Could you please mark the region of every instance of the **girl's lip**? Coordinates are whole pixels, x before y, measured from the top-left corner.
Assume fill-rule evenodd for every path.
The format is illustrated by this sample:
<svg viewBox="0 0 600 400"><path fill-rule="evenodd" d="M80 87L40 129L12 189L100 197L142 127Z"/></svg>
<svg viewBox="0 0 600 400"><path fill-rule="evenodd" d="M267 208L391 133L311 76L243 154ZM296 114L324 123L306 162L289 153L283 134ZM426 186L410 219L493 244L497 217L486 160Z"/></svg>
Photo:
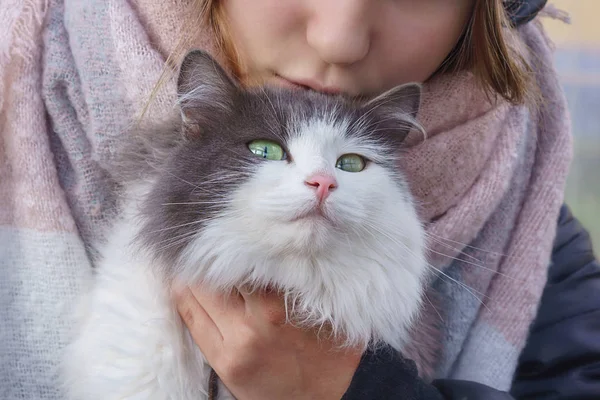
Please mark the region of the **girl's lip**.
<svg viewBox="0 0 600 400"><path fill-rule="evenodd" d="M290 79L283 77L279 75L276 75L277 80L283 85L287 87L302 89L312 90L318 92L326 94L334 95L338 95L343 93L342 89L322 85L318 82L314 80L304 79Z"/></svg>
<svg viewBox="0 0 600 400"><path fill-rule="evenodd" d="M301 85L278 75L275 75L275 79L278 85L289 88L296 89L302 89L306 90L311 88L309 88Z"/></svg>

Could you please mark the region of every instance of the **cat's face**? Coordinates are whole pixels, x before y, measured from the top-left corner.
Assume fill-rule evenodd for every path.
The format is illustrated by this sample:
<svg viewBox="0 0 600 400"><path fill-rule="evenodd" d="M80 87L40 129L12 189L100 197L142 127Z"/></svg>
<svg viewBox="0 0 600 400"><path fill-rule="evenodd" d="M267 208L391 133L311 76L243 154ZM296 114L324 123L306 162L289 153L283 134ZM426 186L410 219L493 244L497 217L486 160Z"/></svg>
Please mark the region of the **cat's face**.
<svg viewBox="0 0 600 400"><path fill-rule="evenodd" d="M264 246L264 251L317 254L335 245L340 238L364 235L383 210L379 206L385 196L393 195L399 200L403 195L399 188L402 183L393 172L394 166L388 150L362 134L357 126L360 114L318 115L288 119L286 133L279 143L258 141L251 143L250 148L257 144L268 150L272 147L277 159L284 153L284 159L275 161L260 158L260 162L247 181L241 184L233 197L233 206L237 211L241 229L245 230L244 234L253 239L255 245ZM327 111L334 114L335 108ZM290 106L290 113L296 111Z"/></svg>
<svg viewBox="0 0 600 400"><path fill-rule="evenodd" d="M364 343L371 338L382 339L399 348L420 302L425 270L423 231L407 188L396 166L398 151L414 120L419 102L420 88L414 84L400 87L364 104L311 92L297 92L271 89L247 91L237 88L212 59L203 53L191 53L183 64L179 84L183 123L181 135L185 137L158 170L143 207L142 241L161 258L166 277L208 282L228 289L244 284L277 286L294 298L294 306L304 322L314 325L327 323L354 343Z"/></svg>
<svg viewBox="0 0 600 400"><path fill-rule="evenodd" d="M175 257L192 240L192 234L209 225L227 224L232 234L239 234L248 244L269 252L317 253L348 237L369 235L378 229L378 219L390 212L384 206L388 201L399 204L409 201L407 189L395 166L397 150L412 124L419 104L419 86L410 85L395 89L365 105L308 91L263 90L243 91L236 87L210 57L202 53L188 57L181 74L179 85L186 141L166 167L148 202L150 238L169 243L169 237L173 238L172 246L164 246L163 253Z"/></svg>

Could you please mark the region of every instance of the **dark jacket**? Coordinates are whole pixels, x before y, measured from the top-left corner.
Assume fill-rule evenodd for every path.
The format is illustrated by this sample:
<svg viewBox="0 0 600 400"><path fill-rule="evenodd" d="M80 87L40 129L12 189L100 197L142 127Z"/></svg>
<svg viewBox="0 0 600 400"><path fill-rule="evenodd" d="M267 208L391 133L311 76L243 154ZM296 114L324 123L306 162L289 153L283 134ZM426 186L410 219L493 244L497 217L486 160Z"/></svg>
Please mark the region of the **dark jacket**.
<svg viewBox="0 0 600 400"><path fill-rule="evenodd" d="M502 392L474 382L454 380L438 380L429 385L418 378L414 364L389 351L373 354L365 354L343 400L367 399L438 400L508 400L521 399L554 400L562 399L585 400L600 400L600 265L594 256L589 235L573 216L567 207L563 206L560 213L548 279L536 318L531 328L527 343L521 355L510 393Z"/></svg>

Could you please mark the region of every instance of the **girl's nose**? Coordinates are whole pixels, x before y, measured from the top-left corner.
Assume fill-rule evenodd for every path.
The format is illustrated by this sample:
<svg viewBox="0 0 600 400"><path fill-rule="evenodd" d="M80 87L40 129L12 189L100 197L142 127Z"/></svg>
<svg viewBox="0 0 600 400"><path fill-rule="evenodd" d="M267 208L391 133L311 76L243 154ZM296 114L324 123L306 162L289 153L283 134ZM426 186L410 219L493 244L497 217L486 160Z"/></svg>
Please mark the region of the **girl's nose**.
<svg viewBox="0 0 600 400"><path fill-rule="evenodd" d="M365 0L312 0L307 26L307 42L319 55L324 62L331 64L354 64L365 58L369 51L371 44L371 26L369 19L368 5L369 1Z"/></svg>

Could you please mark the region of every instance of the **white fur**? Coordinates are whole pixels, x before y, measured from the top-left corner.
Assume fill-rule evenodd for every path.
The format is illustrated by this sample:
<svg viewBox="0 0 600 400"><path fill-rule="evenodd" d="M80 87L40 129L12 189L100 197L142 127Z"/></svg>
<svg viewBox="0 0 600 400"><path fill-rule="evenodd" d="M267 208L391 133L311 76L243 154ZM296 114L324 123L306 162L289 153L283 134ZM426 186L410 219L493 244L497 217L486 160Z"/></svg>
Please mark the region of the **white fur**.
<svg viewBox="0 0 600 400"><path fill-rule="evenodd" d="M374 160L382 159L386 154L373 143L345 137L346 123L335 125L329 119L323 118L301 123L287 145L293 161L265 161L249 180L231 195L227 209L196 236L180 260L179 278L195 281L201 280L224 289L247 283L285 288L290 307L290 317L297 323L313 326L331 324L335 333L347 338L346 345L365 344L370 340L386 342L400 351L407 340L408 330L420 304L425 273L424 236L410 197L400 178L376 163L370 163L363 172L351 173L335 169L336 158L345 153L357 153ZM76 334L66 353L64 373L71 400L153 399L197 400L206 398L209 368L184 328L169 299L169 294L148 254L134 251L132 244L140 226L136 202L151 183L145 183L128 193L132 199L113 228L89 291L82 302ZM316 200L313 189L304 184L305 179L317 172L334 174L339 185L325 202L324 211L331 222L317 219L291 220L315 206Z"/></svg>

